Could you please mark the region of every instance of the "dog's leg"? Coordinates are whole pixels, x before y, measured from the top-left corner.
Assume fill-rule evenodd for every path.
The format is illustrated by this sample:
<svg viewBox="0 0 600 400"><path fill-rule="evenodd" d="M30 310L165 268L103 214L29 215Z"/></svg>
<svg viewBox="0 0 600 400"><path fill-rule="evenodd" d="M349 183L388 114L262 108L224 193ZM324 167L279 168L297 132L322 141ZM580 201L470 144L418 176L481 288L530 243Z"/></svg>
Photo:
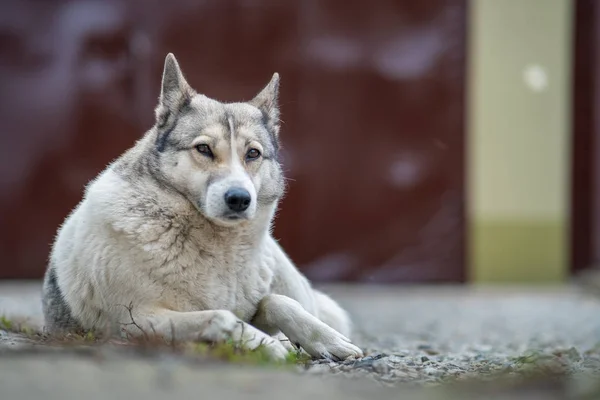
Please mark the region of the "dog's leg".
<svg viewBox="0 0 600 400"><path fill-rule="evenodd" d="M331 327L347 337L351 337L353 329L351 320L348 314L337 302L327 295L313 288L316 303L318 318Z"/></svg>
<svg viewBox="0 0 600 400"><path fill-rule="evenodd" d="M229 311L225 310L213 310L190 312L179 312L168 310L156 310L150 313L139 312L130 312L130 321L120 321L127 333L136 336L152 335L157 334L168 340L185 341L197 341L220 342L230 339L248 348L253 350L262 345L271 356L276 359L285 359L289 352L281 342L252 326L242 321Z"/></svg>
<svg viewBox="0 0 600 400"><path fill-rule="evenodd" d="M258 311L252 322L268 331L279 330L295 344L299 344L307 353L314 357L327 358L339 360L354 356L359 357L363 355L362 351L351 343L349 339L314 316L305 310L301 304L289 297L275 294L271 294L264 297L260 302Z"/></svg>
<svg viewBox="0 0 600 400"><path fill-rule="evenodd" d="M297 350L297 349L290 339L285 336L282 332L278 332L277 334L271 336L277 340L290 352L298 351Z"/></svg>

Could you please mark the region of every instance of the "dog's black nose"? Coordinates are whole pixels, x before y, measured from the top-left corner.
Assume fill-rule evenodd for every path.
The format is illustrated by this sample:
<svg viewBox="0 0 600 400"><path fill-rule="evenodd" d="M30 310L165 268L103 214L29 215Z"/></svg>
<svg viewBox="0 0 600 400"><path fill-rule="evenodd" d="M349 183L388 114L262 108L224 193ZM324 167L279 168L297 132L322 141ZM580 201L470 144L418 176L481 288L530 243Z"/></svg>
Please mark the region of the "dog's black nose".
<svg viewBox="0 0 600 400"><path fill-rule="evenodd" d="M251 202L251 198L250 193L246 190L242 188L232 188L227 191L224 196L226 203L231 210L236 212L240 212L246 210L249 206Z"/></svg>

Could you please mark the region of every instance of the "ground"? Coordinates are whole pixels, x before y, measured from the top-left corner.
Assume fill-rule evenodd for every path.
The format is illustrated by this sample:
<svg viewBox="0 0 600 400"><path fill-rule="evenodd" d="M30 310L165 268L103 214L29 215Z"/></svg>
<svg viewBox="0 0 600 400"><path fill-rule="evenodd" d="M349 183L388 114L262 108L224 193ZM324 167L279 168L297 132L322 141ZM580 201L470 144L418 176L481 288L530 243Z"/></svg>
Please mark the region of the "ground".
<svg viewBox="0 0 600 400"><path fill-rule="evenodd" d="M106 398L144 395L148 399L196 394L223 396L304 398L308 396L324 395L332 399L385 398L408 390L413 398L450 398L449 390L462 390L461 382L507 382L511 378L532 377L518 393L498 392L498 398L532 398L527 395L539 394L547 399L582 398L593 393L600 397L600 338L600 299L572 287L436 287L331 286L322 288L349 310L357 328L356 341L366 352L366 358L337 363L312 361L298 365L278 366L240 364L161 351L139 351L129 346L53 346L38 344L27 335L0 329L0 398L34 398L42 395L47 398ZM41 321L39 283L0 283L0 313L9 321L29 320L25 324L35 328ZM466 398L463 393L455 398Z"/></svg>

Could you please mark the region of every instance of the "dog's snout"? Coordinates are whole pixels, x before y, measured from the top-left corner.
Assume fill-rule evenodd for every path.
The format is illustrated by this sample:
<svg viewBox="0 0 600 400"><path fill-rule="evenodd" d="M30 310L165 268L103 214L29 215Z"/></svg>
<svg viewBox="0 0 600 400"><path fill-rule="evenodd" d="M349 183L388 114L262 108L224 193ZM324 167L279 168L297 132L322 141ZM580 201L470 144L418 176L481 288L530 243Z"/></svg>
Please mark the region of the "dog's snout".
<svg viewBox="0 0 600 400"><path fill-rule="evenodd" d="M226 203L230 210L237 212L241 212L246 210L250 206L251 200L251 196L249 192L245 189L241 188L232 188L227 191L224 196Z"/></svg>

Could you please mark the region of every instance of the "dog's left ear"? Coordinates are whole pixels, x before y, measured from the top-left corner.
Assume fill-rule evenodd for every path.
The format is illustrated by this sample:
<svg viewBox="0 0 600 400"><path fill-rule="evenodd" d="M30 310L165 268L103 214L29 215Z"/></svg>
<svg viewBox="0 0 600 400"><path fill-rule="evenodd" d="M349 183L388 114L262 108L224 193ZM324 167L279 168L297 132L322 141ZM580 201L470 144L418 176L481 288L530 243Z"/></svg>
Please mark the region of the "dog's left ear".
<svg viewBox="0 0 600 400"><path fill-rule="evenodd" d="M256 107L262 112L265 117L267 128L277 137L279 133L280 122L279 118L280 116L278 100L279 86L279 74L275 72L267 86L263 88L261 92L248 103Z"/></svg>
<svg viewBox="0 0 600 400"><path fill-rule="evenodd" d="M166 124L169 118L176 115L185 104L189 103L195 94L195 92L187 82L174 55L170 52L165 59L159 103L155 110L157 122L159 126Z"/></svg>

